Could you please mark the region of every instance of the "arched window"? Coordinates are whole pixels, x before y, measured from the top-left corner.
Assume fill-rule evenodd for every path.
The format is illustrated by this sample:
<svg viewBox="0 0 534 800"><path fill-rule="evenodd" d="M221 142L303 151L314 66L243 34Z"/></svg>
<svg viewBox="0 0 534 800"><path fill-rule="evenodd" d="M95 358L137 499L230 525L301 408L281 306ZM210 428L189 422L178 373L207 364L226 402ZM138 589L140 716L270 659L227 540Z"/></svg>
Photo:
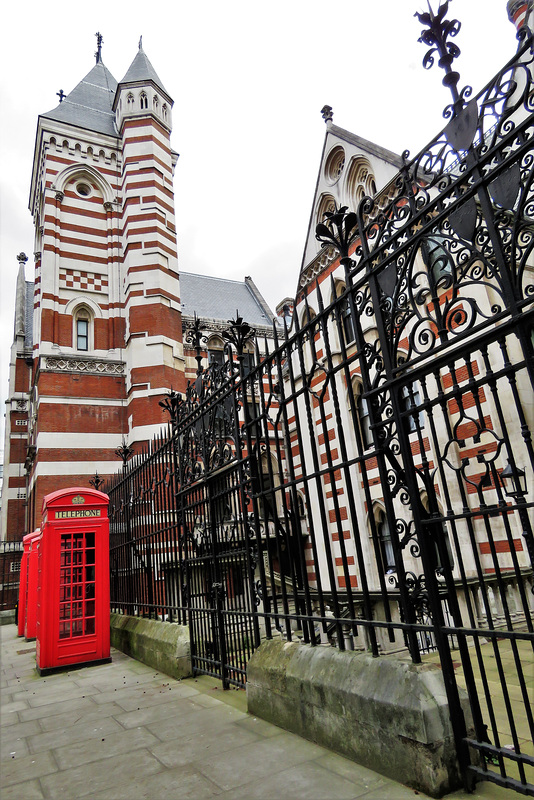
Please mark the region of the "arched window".
<svg viewBox="0 0 534 800"><path fill-rule="evenodd" d="M164 103L162 106L162 116L164 120L166 120L168 111L167 104Z"/></svg>
<svg viewBox="0 0 534 800"><path fill-rule="evenodd" d="M405 430L408 434L424 428L424 416L423 412L417 410L421 405L421 396L416 382L403 387L401 395L401 408L407 415L404 419Z"/></svg>
<svg viewBox="0 0 534 800"><path fill-rule="evenodd" d="M347 295L343 300L339 306L338 304L338 309L340 316L345 344L348 344L354 341L355 337L354 328L354 324L351 312L350 299ZM337 281L335 285L335 295L337 298L342 297L346 290L345 284L341 281Z"/></svg>
<svg viewBox="0 0 534 800"><path fill-rule="evenodd" d="M271 521L280 516L281 508L280 509L281 499L280 494L276 491L280 484L279 471L277 461L267 452L261 456L261 473L259 480L260 497L258 499L258 505L260 517L266 522Z"/></svg>
<svg viewBox="0 0 534 800"><path fill-rule="evenodd" d="M355 380L352 384L352 388L357 418L357 424L360 432L363 448L367 450L373 443L368 402L363 395L363 386L360 380Z"/></svg>
<svg viewBox="0 0 534 800"><path fill-rule="evenodd" d="M143 109L148 109L148 98L146 94L147 93L142 92L140 95L140 108Z"/></svg>
<svg viewBox="0 0 534 800"><path fill-rule="evenodd" d="M389 522L384 511L380 510L376 518L377 530L381 556L382 562L381 567L384 573L391 573L396 569L393 547L391 539L391 532Z"/></svg>
<svg viewBox="0 0 534 800"><path fill-rule="evenodd" d="M211 336L207 344L208 365L215 364L222 366L224 362L224 344L221 338L217 336Z"/></svg>
<svg viewBox="0 0 534 800"><path fill-rule="evenodd" d="M245 348L243 355L243 373L246 377L253 369L255 365L255 353L254 348L251 344Z"/></svg>
<svg viewBox="0 0 534 800"><path fill-rule="evenodd" d="M447 568L454 569L454 557L446 521L438 518L443 515L443 506L438 498L435 494L432 501L432 509L428 495L424 492L421 496L421 502L424 508L436 523L431 526L432 533L434 540L437 570L442 573Z"/></svg>
<svg viewBox="0 0 534 800"><path fill-rule="evenodd" d="M439 234L433 234L424 239L421 245L421 252L425 263L436 284L438 284L444 288L449 285L453 272L453 265L451 257L444 245L446 241L445 237Z"/></svg>
<svg viewBox="0 0 534 800"><path fill-rule="evenodd" d="M92 319L89 310L84 306L77 308L74 314L74 343L75 349L82 352L88 352L91 348L91 323Z"/></svg>

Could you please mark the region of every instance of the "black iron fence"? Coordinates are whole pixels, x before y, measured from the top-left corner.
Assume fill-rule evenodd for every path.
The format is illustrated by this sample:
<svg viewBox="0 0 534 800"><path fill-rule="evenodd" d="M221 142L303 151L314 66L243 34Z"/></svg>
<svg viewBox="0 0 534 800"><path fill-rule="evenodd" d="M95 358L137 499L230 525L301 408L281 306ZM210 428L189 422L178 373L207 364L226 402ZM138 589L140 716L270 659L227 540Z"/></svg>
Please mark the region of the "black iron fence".
<svg viewBox="0 0 534 800"><path fill-rule="evenodd" d="M414 159L407 159L387 197L365 198L353 214L339 208L316 229L329 263L319 272L314 264L302 272L291 332L274 327L272 341L257 342L254 360L244 354L255 333L239 318L226 331L225 363L200 370L184 396L168 396L169 428L129 461L107 490L110 496L112 606L122 612L189 623L194 670L219 675L225 684L244 684L247 658L265 637L368 650L375 656L407 651L415 663L436 650L443 670L459 756L467 787L481 778L534 795L532 672L534 643L533 540L534 477L533 420L534 234L532 55L529 38L516 57L476 99L457 102L446 130ZM468 691L474 730L468 733L458 697L463 685ZM196 338L198 362L202 360L201 340Z"/></svg>
<svg viewBox="0 0 534 800"><path fill-rule="evenodd" d="M0 611L6 611L16 609L18 602L18 596L20 577L20 570L23 551L23 546L22 542L8 541L0 541Z"/></svg>

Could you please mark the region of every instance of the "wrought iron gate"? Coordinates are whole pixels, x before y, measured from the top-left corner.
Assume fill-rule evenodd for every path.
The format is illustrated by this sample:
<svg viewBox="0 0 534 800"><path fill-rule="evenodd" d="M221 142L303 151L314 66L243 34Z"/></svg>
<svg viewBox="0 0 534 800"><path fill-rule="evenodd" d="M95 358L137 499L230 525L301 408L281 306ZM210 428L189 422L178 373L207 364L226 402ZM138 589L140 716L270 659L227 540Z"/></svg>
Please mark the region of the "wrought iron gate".
<svg viewBox="0 0 534 800"><path fill-rule="evenodd" d="M246 664L254 648L259 642L258 620L252 613L255 608L254 589L254 575L255 561L248 528L246 507L250 496L250 477L248 459L206 475L178 496L178 504L182 511L184 546L184 591L187 601L193 670L198 673L214 674L222 680L225 689L231 683L242 687L246 679Z"/></svg>
<svg viewBox="0 0 534 800"><path fill-rule="evenodd" d="M338 208L316 230L324 250L301 274L291 333L275 325L271 341L256 342L255 358L245 365L244 348L254 332L238 317L227 331L225 364L203 369L202 325L198 320L187 337L200 367L184 398L172 393L166 404L172 427L129 463L110 489L112 529L112 604L120 610L190 623L195 670L220 676L225 684L245 682L247 658L264 636L371 651L374 656L407 651L414 662L437 657L443 672L459 759L466 787L483 778L534 797L534 723L532 707L533 624L534 392L534 187L532 41L528 33L516 57L476 99L457 92L446 129L412 160L406 155L398 177L374 198L364 198L354 213Z"/></svg>

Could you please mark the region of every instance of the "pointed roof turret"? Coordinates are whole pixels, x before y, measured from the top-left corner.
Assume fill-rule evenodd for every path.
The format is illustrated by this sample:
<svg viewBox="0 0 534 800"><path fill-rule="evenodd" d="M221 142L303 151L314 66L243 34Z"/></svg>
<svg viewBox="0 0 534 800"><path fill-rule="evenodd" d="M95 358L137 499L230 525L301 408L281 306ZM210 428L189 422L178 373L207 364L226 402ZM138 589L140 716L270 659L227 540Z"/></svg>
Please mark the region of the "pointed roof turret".
<svg viewBox="0 0 534 800"><path fill-rule="evenodd" d="M151 81L168 96L168 94L160 79L143 49L142 44L142 36L139 42L139 49L126 74L119 84L140 83Z"/></svg>
<svg viewBox="0 0 534 800"><path fill-rule="evenodd" d="M60 102L54 109L41 115L44 118L66 123L97 132L117 137L117 130L115 124L115 117L112 107L117 86L117 82L101 60L99 47L97 63L75 88L68 95L60 97Z"/></svg>

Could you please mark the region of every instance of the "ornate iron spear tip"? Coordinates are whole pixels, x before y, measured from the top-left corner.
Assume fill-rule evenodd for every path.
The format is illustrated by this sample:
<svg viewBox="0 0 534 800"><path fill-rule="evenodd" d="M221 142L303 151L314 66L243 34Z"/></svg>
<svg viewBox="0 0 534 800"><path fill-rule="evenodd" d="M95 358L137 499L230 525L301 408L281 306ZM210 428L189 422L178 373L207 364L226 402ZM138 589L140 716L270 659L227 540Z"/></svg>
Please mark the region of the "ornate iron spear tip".
<svg viewBox="0 0 534 800"><path fill-rule="evenodd" d="M94 477L89 480L89 484L93 486L97 491L99 491L101 486L105 483L105 480L98 475L98 471L96 471Z"/></svg>
<svg viewBox="0 0 534 800"><path fill-rule="evenodd" d="M246 322L239 315L238 309L236 312L236 320L227 320L231 327L222 333L223 339L235 347L237 356L239 358L243 357L244 349L246 345L255 335L256 331Z"/></svg>
<svg viewBox="0 0 534 800"><path fill-rule="evenodd" d="M171 389L162 401L159 401L159 405L164 411L169 412L171 424L175 425L177 421L177 414L179 406L183 403L182 395Z"/></svg>
<svg viewBox="0 0 534 800"><path fill-rule="evenodd" d="M323 247L333 245L338 251L342 259L349 257L349 248L356 238L358 234L358 216L353 212L347 213L348 209L346 205L341 207L336 208L334 212L326 212L324 216L326 222L317 224L316 231L316 239L322 243Z"/></svg>
<svg viewBox="0 0 534 800"><path fill-rule="evenodd" d="M459 93L457 86L460 77L459 73L452 69L452 62L461 54L458 46L449 40L457 35L461 27L461 23L456 19L449 20L444 18L448 10L449 0L441 3L436 14L428 1L429 12L416 12L415 15L421 24L429 28L422 31L419 41L430 47L423 60L424 69L429 69L433 66L435 53L439 56L438 65L446 72L442 82L451 90L453 99L452 110L452 116L456 115L462 108L464 104L464 97L471 93L470 87L466 87ZM449 109L445 109L445 116L450 116Z"/></svg>
<svg viewBox="0 0 534 800"><path fill-rule="evenodd" d="M186 343L192 346L196 352L195 359L197 362L197 376L203 371L202 363L202 345L207 343L207 338L202 334L201 325L201 321L195 313L193 325L188 329L185 335Z"/></svg>
<svg viewBox="0 0 534 800"><path fill-rule="evenodd" d="M125 467L127 462L129 458L134 452L134 448L127 445L127 444L124 438L123 439L120 447L116 449L115 453L123 462L123 466Z"/></svg>

